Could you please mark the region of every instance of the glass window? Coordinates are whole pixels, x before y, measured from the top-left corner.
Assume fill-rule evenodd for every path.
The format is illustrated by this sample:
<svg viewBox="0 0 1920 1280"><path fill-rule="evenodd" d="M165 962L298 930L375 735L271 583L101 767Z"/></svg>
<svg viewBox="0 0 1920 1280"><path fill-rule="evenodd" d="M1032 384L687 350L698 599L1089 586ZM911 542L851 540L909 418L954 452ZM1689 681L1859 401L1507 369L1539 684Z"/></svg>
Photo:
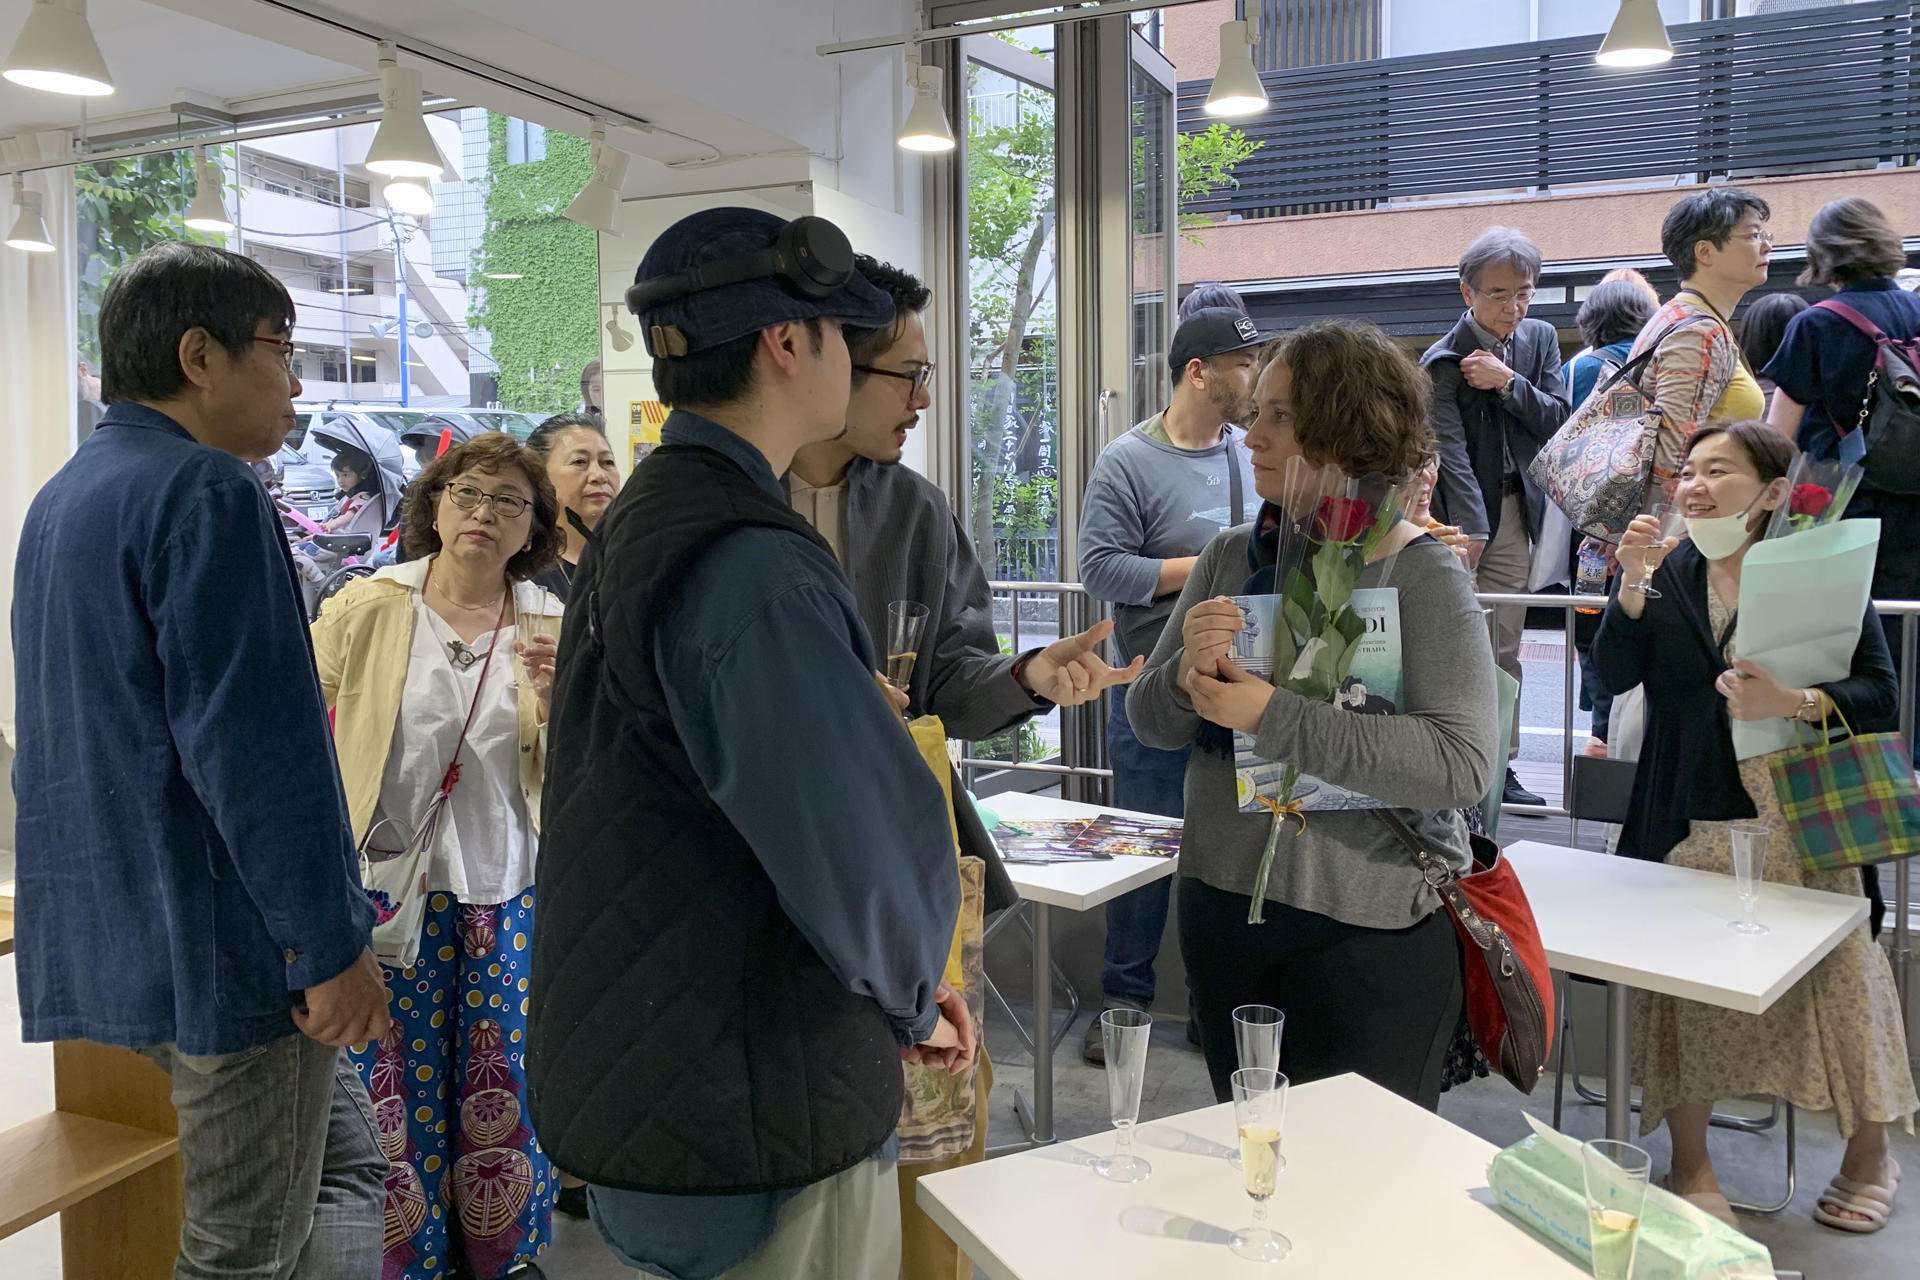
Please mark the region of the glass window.
<svg viewBox="0 0 1920 1280"><path fill-rule="evenodd" d="M989 578L998 581L1057 581L1060 577L1058 275L1055 106L1051 25L965 41L966 152L959 171L966 175L965 218L969 264L967 418L968 525ZM1007 652L1045 645L1060 634L1060 598L1052 593L999 593L995 600L997 629ZM1045 760L1060 754L1058 712L972 748L975 758Z"/></svg>

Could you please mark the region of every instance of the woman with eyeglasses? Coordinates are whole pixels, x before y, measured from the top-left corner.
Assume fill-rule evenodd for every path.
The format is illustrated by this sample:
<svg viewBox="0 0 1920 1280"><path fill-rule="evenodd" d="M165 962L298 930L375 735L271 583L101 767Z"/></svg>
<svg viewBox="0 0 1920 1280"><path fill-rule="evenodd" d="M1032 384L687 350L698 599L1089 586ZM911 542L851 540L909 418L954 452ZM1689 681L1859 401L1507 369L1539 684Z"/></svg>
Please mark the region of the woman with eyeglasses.
<svg viewBox="0 0 1920 1280"><path fill-rule="evenodd" d="M1718 187L1687 196L1671 208L1662 226L1662 249L1680 274L1683 286L1642 328L1628 358L1658 348L1636 379L1660 413L1653 471L1642 510L1669 499L1690 440L1703 423L1759 419L1765 415L1765 397L1755 375L1743 360L1732 319L1745 294L1766 282L1773 236L1765 226L1771 210L1765 199L1739 188Z"/></svg>
<svg viewBox="0 0 1920 1280"><path fill-rule="evenodd" d="M559 545L556 498L544 464L507 434L489 433L452 448L424 470L408 491L400 521L409 559L352 584L327 603L313 628L317 667L334 722L341 777L370 895L378 911L375 952L403 967L385 967L394 1021L389 1035L353 1054L373 1102L377 1137L388 1160L384 1277L423 1280L457 1274L484 1280L541 1275L532 1258L549 1241L557 1175L531 1132L524 1065L543 754L562 604L530 580L552 563Z"/></svg>

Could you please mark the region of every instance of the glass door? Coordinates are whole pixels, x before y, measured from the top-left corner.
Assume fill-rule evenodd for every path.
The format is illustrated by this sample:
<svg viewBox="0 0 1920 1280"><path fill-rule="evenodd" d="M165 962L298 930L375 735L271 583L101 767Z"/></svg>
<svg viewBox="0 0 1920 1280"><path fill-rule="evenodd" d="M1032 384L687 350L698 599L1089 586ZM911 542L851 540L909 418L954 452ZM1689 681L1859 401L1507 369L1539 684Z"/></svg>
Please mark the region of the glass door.
<svg viewBox="0 0 1920 1280"><path fill-rule="evenodd" d="M1132 268L1128 406L1124 423L1109 422L1108 438L1165 409L1171 395L1168 362L1176 308L1177 192L1176 99L1174 67L1141 32L1159 25L1142 23L1129 32L1128 96L1130 245L1128 257Z"/></svg>

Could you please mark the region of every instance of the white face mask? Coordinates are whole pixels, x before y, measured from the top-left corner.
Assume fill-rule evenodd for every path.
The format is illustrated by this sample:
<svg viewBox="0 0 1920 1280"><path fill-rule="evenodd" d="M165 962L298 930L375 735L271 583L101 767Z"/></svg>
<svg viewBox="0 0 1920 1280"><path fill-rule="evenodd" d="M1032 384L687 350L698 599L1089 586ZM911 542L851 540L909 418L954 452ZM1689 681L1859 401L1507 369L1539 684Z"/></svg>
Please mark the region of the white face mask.
<svg viewBox="0 0 1920 1280"><path fill-rule="evenodd" d="M1687 519L1688 538L1709 561L1719 561L1737 553L1745 547L1752 536L1748 527L1750 507L1735 515Z"/></svg>

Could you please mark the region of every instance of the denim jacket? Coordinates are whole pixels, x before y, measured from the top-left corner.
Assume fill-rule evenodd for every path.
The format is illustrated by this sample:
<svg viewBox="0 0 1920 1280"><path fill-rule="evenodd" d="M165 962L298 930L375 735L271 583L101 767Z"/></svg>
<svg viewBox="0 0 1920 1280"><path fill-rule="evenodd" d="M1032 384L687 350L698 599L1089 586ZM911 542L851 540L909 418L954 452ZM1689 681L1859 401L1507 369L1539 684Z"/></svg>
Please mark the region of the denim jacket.
<svg viewBox="0 0 1920 1280"><path fill-rule="evenodd" d="M185 1054L236 1053L295 1031L289 1014L301 991L341 974L368 944L373 911L359 885L358 868L291 559L279 523L257 478L239 459L196 442L171 418L143 406L118 403L34 500L21 533L12 614L16 683L17 973L25 1039L81 1038L133 1047L172 1042Z"/></svg>

